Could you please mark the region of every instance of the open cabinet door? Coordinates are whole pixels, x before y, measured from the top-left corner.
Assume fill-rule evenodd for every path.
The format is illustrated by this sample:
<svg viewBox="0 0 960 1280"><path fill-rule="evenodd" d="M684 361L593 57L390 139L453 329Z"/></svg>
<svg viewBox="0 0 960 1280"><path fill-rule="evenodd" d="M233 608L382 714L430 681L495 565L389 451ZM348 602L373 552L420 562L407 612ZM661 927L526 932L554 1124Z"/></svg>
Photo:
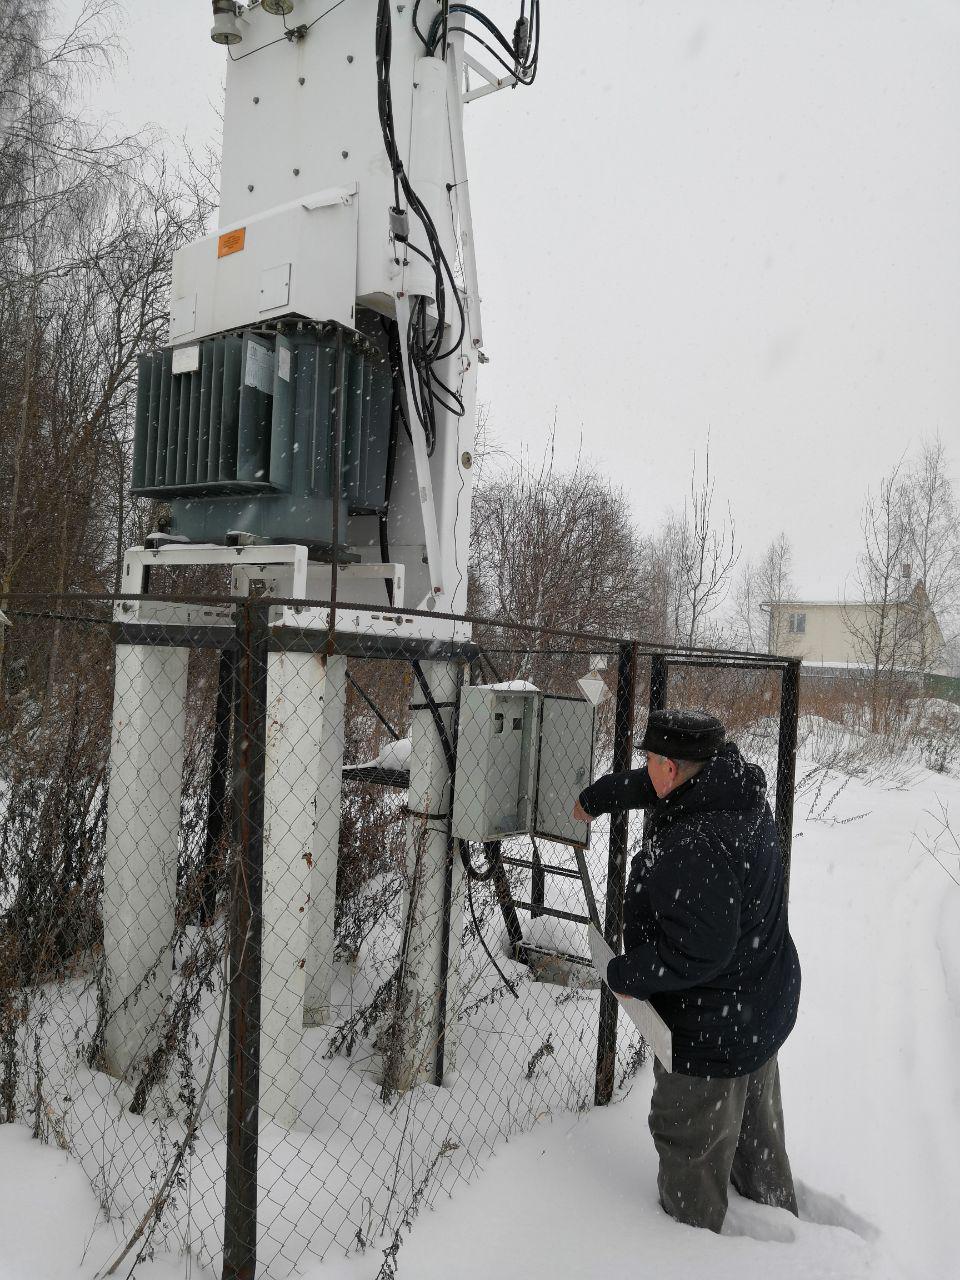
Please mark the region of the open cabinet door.
<svg viewBox="0 0 960 1280"><path fill-rule="evenodd" d="M573 820L572 809L580 793L591 781L593 774L596 707L585 699L545 695L542 701L539 769L534 828L535 836L588 849L590 841L590 824Z"/></svg>

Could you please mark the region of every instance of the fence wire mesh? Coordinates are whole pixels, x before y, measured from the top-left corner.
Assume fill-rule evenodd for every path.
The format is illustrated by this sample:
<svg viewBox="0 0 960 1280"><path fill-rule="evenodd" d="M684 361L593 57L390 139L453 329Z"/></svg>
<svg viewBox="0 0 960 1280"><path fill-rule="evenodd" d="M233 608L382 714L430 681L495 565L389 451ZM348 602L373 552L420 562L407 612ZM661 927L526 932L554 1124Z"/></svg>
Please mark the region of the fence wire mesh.
<svg viewBox="0 0 960 1280"><path fill-rule="evenodd" d="M117 1274L129 1274L154 1251L186 1252L218 1274L286 1278L330 1254L371 1249L371 1275L394 1276L403 1239L420 1209L472 1177L498 1142L556 1112L580 1111L623 1095L643 1064L647 1048L592 972L585 932L590 919L618 946L625 868L633 851L626 815L578 825L572 803L592 776L631 764L635 703L703 706L718 713L775 772L779 745L779 807L790 801L797 699L788 664L758 660L734 667L730 655L648 654L636 643L483 624L454 631L471 639L412 643L394 637L277 629L267 601L225 601L155 610L150 621L124 622L130 600L10 600L0 711L0 1121L24 1123L82 1163L104 1216L118 1224Z"/></svg>

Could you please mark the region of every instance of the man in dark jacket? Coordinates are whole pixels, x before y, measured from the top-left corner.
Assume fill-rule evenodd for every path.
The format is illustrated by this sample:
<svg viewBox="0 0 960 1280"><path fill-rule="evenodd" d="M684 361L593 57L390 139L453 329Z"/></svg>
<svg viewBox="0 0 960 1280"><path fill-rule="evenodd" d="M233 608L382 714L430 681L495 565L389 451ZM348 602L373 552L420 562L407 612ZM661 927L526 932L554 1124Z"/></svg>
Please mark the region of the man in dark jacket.
<svg viewBox="0 0 960 1280"><path fill-rule="evenodd" d="M606 978L613 991L650 1001L672 1030L673 1074L656 1063L649 1125L660 1157L659 1190L663 1208L679 1221L720 1231L725 1216L729 1182L750 1199L798 1212L785 1142L776 1053L796 1023L801 967L789 932L781 851L761 768L745 762L717 719L701 713L666 711L652 714L641 746L648 754L647 768L603 776L582 792L574 814L582 820L623 808L648 810L643 846L632 861L624 907L624 953L610 961Z"/></svg>

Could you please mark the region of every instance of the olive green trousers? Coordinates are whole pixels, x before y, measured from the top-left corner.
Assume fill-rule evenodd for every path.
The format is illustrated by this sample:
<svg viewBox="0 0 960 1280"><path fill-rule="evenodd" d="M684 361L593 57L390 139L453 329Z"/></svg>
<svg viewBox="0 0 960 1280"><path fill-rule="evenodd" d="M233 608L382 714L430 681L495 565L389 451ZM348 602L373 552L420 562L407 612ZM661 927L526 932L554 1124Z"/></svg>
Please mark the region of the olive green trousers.
<svg viewBox="0 0 960 1280"><path fill-rule="evenodd" d="M665 1072L656 1059L649 1125L660 1159L658 1185L661 1203L666 1212L683 1223L720 1232L726 1214L729 1183L743 1196L763 1204L784 1208L797 1215L797 1203L791 1170L785 1147L778 1065L776 1055L754 1073L739 1077L706 1079Z"/></svg>

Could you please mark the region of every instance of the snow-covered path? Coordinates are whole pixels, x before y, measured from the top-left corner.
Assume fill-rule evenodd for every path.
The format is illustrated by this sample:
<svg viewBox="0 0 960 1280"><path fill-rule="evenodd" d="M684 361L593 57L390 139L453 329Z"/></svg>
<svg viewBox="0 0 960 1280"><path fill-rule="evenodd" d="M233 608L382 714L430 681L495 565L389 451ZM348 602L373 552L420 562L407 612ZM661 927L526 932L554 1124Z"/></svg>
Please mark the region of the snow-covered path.
<svg viewBox="0 0 960 1280"><path fill-rule="evenodd" d="M656 1203L656 1160L645 1125L651 1079L646 1067L628 1100L608 1110L558 1117L504 1146L474 1183L420 1216L398 1257L400 1280L479 1280L494 1275L527 1280L563 1280L609 1274L648 1280L758 1280L766 1278L920 1280L955 1274L960 1229L954 1211L960 1168L960 858L942 834L936 847L942 867L922 845L937 840L939 806L945 803L960 831L960 781L923 772L903 790L851 781L827 811L827 820L811 820L807 801L798 801L792 889L792 925L805 971L801 1020L781 1056L788 1145L805 1203L805 1221L731 1197L730 1234L720 1237L675 1225ZM96 1208L85 1181L62 1153L31 1144L25 1129L0 1131L0 1280L89 1278L113 1241L109 1227L99 1232L82 1267L77 1265ZM364 1256L307 1270L310 1280L373 1280L383 1258L376 1248ZM164 1258L139 1270L144 1280L168 1280L185 1274L183 1262Z"/></svg>

